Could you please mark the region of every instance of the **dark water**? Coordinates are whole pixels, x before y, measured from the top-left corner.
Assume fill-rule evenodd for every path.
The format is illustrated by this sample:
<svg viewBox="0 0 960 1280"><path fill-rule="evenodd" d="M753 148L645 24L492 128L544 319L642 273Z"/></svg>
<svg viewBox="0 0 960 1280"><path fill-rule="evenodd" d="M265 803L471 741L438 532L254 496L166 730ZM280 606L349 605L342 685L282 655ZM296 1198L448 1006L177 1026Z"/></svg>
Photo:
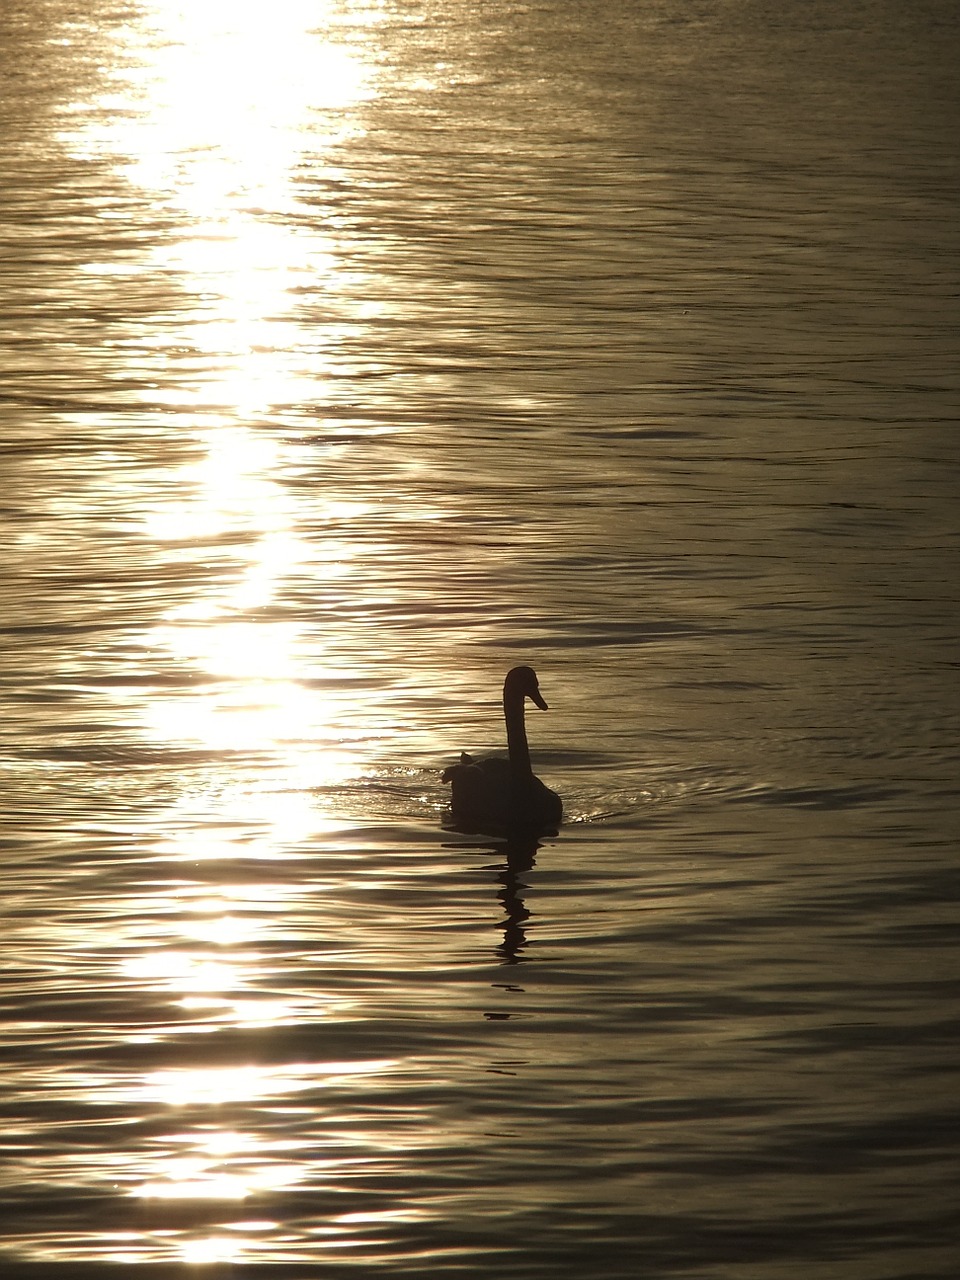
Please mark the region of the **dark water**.
<svg viewBox="0 0 960 1280"><path fill-rule="evenodd" d="M952 1280L958 1269L958 361L958 9L951 3L456 3L452 0L259 4L9 0L0 17L2 475L0 604L3 864L0 1219L4 1276L440 1276L607 1280ZM569 821L529 859L443 830L440 770L463 749L498 747L503 672L533 662L551 709L528 717L537 771L564 796Z"/></svg>

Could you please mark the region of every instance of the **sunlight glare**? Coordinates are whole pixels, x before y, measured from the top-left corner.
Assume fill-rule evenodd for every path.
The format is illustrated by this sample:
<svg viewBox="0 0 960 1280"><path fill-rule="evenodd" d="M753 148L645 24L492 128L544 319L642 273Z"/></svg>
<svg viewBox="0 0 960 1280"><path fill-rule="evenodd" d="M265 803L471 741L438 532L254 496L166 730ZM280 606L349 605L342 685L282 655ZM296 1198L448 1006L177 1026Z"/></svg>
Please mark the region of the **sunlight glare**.
<svg viewBox="0 0 960 1280"><path fill-rule="evenodd" d="M282 443L272 436L233 424L204 433L208 454L174 472L174 500L145 511L145 530L151 539L178 542L208 541L223 568L206 592L189 600L176 600L153 633L153 646L167 651L180 667L186 663L213 679L189 694L174 695L168 688L141 706L151 738L167 742L199 743L217 750L257 749L308 740L321 744L307 776L301 768L302 786L333 785L355 774L355 768L339 744L350 735L338 726L335 702L321 690L326 676L335 687L342 677L338 668L316 667L317 639L305 644L299 622L249 616L270 607L293 575L308 576L310 559L320 559L324 578L344 578L357 547L347 534L325 538L318 550L293 532L297 515L287 491L272 477L283 466ZM330 496L318 502L314 520L337 530L368 513L369 504Z"/></svg>
<svg viewBox="0 0 960 1280"><path fill-rule="evenodd" d="M205 956L182 952L174 952L163 949L147 951L129 958L122 964L122 971L126 977L159 985L161 988L181 992L202 992L207 993L229 991L245 985L240 972L234 964L209 960ZM247 955L241 958L246 962L257 958Z"/></svg>
<svg viewBox="0 0 960 1280"><path fill-rule="evenodd" d="M143 1078L142 1093L146 1100L177 1108L260 1101L324 1087L334 1086L346 1080L378 1075L396 1066L394 1059L315 1063L290 1063L279 1066L262 1066L191 1068L171 1068L150 1073Z"/></svg>
<svg viewBox="0 0 960 1280"><path fill-rule="evenodd" d="M120 33L126 49L135 49L140 59L117 73L118 85L99 104L111 112L101 140L118 154L136 157L128 175L144 187L176 192L179 202L196 216L229 206L238 193L259 194L265 207L277 207L277 196L285 193L291 168L304 143L303 123L315 112L339 112L339 126L331 117L330 130L335 140L354 127L345 111L373 94L368 69L354 51L334 38L333 5L319 0L274 0L267 6L253 0L153 0L139 27Z"/></svg>
<svg viewBox="0 0 960 1280"><path fill-rule="evenodd" d="M334 167L331 151L363 132L356 109L375 95L374 9L345 25L339 7L327 0L274 0L268 5L248 0L147 0L136 16L104 32L115 48L102 67L106 85L93 101L71 104L63 139L78 160L108 160L132 189L144 192L164 225L143 262L125 261L119 269L170 283L171 293L161 332L145 328L140 346L168 364L172 352L178 377L165 376L154 389L155 398L175 408L206 404L245 417L300 400L330 365L326 350L308 342L293 316L299 282L337 293L350 283L340 279L338 236L301 205L302 174ZM115 274L116 262L89 264L89 273Z"/></svg>
<svg viewBox="0 0 960 1280"><path fill-rule="evenodd" d="M243 1244L234 1238L212 1236L198 1239L180 1241L178 1245L181 1261L191 1267L204 1267L216 1264L235 1264L243 1261L244 1251Z"/></svg>

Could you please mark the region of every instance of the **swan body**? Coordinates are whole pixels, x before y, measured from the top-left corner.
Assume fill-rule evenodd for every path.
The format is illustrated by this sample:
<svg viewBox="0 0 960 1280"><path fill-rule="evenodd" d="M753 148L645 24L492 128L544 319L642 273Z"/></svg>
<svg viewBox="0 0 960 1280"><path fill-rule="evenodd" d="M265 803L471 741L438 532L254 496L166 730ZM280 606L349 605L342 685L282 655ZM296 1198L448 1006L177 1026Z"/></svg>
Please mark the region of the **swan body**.
<svg viewBox="0 0 960 1280"><path fill-rule="evenodd" d="M548 710L540 691L536 674L529 666L519 666L507 673L503 689L503 704L507 735L508 759L496 757L475 758L466 753L461 754L459 763L449 767L442 773L442 780L451 784L451 812L454 824L461 829L474 832L545 831L556 828L562 820L562 802L559 796L533 774L525 726L525 699L529 698L539 709Z"/></svg>

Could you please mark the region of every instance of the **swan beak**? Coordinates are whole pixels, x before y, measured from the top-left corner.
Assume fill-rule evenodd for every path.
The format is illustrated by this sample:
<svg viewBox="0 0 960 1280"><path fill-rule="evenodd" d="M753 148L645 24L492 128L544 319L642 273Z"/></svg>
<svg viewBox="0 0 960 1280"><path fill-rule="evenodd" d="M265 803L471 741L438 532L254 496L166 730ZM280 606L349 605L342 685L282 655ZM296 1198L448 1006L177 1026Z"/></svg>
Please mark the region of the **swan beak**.
<svg viewBox="0 0 960 1280"><path fill-rule="evenodd" d="M540 693L538 688L530 692L529 696L537 707L542 710L548 710L548 705Z"/></svg>

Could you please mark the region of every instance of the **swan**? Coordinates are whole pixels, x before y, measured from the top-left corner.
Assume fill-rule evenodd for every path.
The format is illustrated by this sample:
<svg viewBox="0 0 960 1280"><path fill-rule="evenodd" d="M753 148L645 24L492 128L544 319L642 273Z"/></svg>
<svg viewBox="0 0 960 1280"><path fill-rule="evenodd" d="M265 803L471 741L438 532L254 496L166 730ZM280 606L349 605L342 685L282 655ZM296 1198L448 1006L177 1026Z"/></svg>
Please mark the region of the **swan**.
<svg viewBox="0 0 960 1280"><path fill-rule="evenodd" d="M508 672L503 685L503 704L509 760L490 756L479 760L463 752L458 763L449 767L442 773L442 781L451 784L451 814L455 825L468 831L525 831L555 829L562 820L562 802L559 796L533 774L525 726L525 699L529 698L541 710L549 709L540 692L536 674L530 666L518 666Z"/></svg>

